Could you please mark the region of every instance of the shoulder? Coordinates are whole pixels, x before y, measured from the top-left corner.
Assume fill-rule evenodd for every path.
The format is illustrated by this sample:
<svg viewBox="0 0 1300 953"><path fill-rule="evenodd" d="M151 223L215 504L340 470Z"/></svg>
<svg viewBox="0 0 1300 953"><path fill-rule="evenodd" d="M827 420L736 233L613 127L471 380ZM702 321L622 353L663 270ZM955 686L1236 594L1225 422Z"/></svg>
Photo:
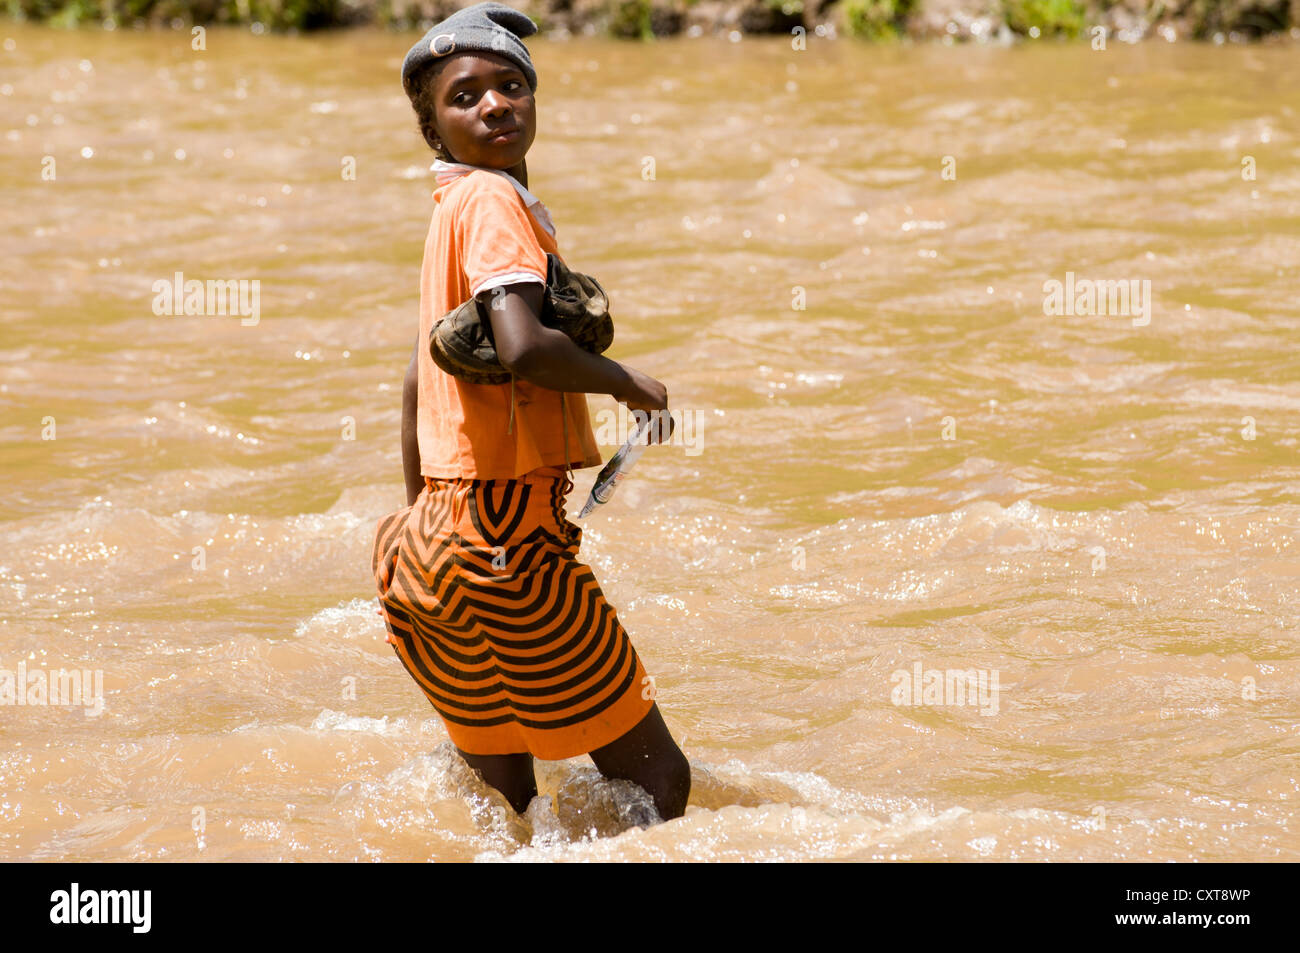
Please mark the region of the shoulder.
<svg viewBox="0 0 1300 953"><path fill-rule="evenodd" d="M511 204L521 204L519 196L512 184L504 177L488 170L479 169L460 177L451 195L453 207L462 208L469 204L487 203L496 205L505 202Z"/></svg>

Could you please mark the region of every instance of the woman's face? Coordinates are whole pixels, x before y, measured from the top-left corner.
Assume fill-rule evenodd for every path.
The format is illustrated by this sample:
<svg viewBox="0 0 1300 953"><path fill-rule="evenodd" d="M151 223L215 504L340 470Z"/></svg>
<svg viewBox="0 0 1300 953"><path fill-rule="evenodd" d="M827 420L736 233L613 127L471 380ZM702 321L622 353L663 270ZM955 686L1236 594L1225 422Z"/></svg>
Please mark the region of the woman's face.
<svg viewBox="0 0 1300 953"><path fill-rule="evenodd" d="M439 68L435 77L435 124L444 149L456 162L504 170L520 165L533 142L536 130L535 98L522 72L511 60L493 53L469 51L455 55ZM505 138L498 138L502 133L511 133Z"/></svg>

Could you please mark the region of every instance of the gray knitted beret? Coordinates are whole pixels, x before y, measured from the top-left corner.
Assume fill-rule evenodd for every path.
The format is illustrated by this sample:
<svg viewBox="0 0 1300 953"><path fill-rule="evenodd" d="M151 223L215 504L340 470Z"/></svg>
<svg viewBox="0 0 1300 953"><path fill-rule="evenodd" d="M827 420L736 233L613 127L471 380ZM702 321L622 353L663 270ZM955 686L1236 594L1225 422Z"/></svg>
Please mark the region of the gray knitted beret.
<svg viewBox="0 0 1300 953"><path fill-rule="evenodd" d="M431 28L408 52L402 66L403 88L414 70L443 56L466 51L481 51L497 54L511 60L518 66L532 90L536 90L537 78L529 53L520 39L538 32L536 24L525 14L499 2L481 2L460 10Z"/></svg>

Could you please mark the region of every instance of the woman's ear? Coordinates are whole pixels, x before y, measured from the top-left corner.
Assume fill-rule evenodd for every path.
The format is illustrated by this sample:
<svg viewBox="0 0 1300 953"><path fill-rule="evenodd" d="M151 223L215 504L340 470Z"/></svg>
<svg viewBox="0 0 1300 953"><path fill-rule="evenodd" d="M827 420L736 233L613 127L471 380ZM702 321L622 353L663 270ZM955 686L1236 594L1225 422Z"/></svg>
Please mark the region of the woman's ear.
<svg viewBox="0 0 1300 953"><path fill-rule="evenodd" d="M442 138L442 136L435 124L434 129L435 152L437 156L445 161L455 161Z"/></svg>

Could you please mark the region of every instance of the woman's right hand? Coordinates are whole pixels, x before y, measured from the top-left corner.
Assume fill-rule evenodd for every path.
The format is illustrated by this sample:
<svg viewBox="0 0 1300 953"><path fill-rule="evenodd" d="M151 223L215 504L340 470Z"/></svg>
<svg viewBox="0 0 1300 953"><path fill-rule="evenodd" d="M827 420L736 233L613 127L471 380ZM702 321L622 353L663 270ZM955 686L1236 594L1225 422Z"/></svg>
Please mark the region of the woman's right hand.
<svg viewBox="0 0 1300 953"><path fill-rule="evenodd" d="M675 422L669 413L666 386L661 382L628 365L619 363L629 379L621 390L613 394L616 400L626 405L630 411L644 411L652 414L662 410L661 419L666 420L666 425L662 424L657 427L652 423L650 430L650 443L665 443L671 436L675 427Z"/></svg>

